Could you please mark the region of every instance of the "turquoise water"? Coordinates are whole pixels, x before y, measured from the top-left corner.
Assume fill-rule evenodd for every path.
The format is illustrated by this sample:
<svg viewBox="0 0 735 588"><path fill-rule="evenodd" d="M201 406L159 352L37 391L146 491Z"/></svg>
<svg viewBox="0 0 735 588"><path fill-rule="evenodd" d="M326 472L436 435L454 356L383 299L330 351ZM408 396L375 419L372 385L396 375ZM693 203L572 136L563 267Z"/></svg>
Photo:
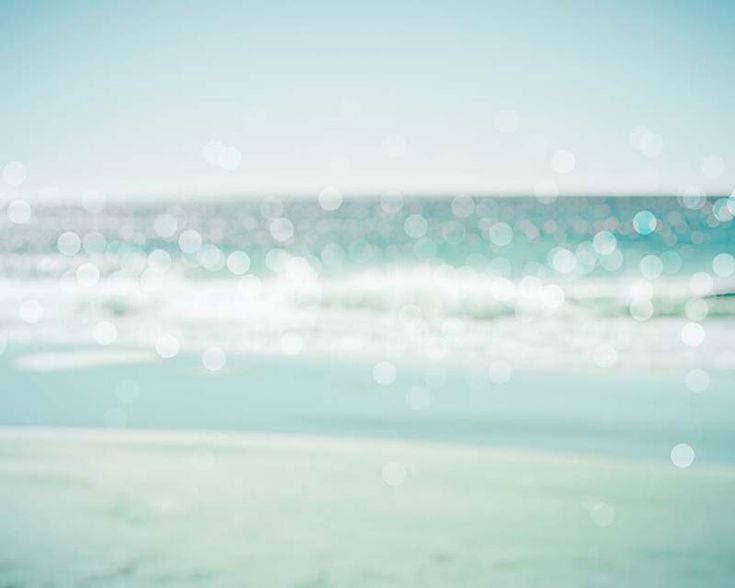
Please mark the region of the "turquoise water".
<svg viewBox="0 0 735 588"><path fill-rule="evenodd" d="M728 586L735 582L731 486L735 471L735 370L735 199L731 198L467 198L425 199L392 196L332 202L298 199L108 205L102 209L38 204L26 224L0 220L0 511L0 581L10 585L433 586L461 585L554 586Z"/></svg>
<svg viewBox="0 0 735 588"><path fill-rule="evenodd" d="M521 274L537 267L525 267L532 262L547 264L549 251L558 246L574 249L590 242L597 233L607 230L614 236L624 257L622 267L610 270L582 258L579 265L585 275L637 271L639 258L646 254L671 252L665 268L666 276L698 269L710 272L713 254L732 250L734 199L697 197L570 197L544 202L531 198L425 198L390 196L345 200L336 211L323 210L315 199L282 199L271 197L260 199L202 202L161 202L108 205L105 209L91 212L80 207L53 205L35 207L31 223L13 227L3 240L4 253L39 254L57 253L57 239L64 230L91 237L83 244L86 253L127 257L161 247L176 257L182 256L178 238L184 229L199 232L203 245L213 245L226 252L238 249L247 250L256 274L271 268L266 258L274 247L295 255L317 257L322 269L334 271L397 260L443 262L458 266L469 264L498 270L508 266L494 260L500 256L510 261L511 273Z"/></svg>
<svg viewBox="0 0 735 588"><path fill-rule="evenodd" d="M148 350L199 351L212 346L237 355L301 355L377 357L391 352L417 360L455 358L548 367L589 362L592 353L597 364L682 365L731 369L735 350L727 332L735 311L733 198L563 198L549 204L526 198L444 199L385 198L347 200L336 210L324 210L314 200L281 200L273 198L243 202L128 205L93 211L70 207L36 207L29 223L5 226L0 243L4 305L0 317L4 342L122 347Z"/></svg>
<svg viewBox="0 0 735 588"><path fill-rule="evenodd" d="M684 370L638 372L630 370L601 373L595 370L558 372L528 370L516 373L508 383L494 385L480 366L448 365L430 368L418 363L399 364L395 383L384 387L373 382L371 362L353 360L336 363L320 359L248 357L233 359L214 376L201 366L199 357L181 356L168 362L137 365L41 373L14 370L8 356L0 365L0 376L4 384L0 397L0 425L218 430L412 439L437 442L472 443L509 448L603 454L668 462L671 447L682 440L696 447L698 462L735 463L735 427L731 418L735 408L731 374L724 371L712 372L708 391L696 395L686 388Z"/></svg>

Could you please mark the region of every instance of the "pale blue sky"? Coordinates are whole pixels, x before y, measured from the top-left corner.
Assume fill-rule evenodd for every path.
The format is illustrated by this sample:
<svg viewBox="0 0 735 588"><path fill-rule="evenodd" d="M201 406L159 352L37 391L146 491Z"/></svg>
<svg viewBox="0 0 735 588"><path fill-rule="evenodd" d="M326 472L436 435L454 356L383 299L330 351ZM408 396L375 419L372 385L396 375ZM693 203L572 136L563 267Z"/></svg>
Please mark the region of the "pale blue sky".
<svg viewBox="0 0 735 588"><path fill-rule="evenodd" d="M735 5L725 1L627 1L333 2L119 1L0 1L0 167L17 160L27 168L27 179L17 188L0 183L0 193L32 195L52 189L74 195L93 188L113 195L313 193L330 184L347 193L399 190L426 192L528 192L554 181L562 192L676 192L688 184L728 194L735 185ZM210 148L215 164L205 162L203 147L213 140L229 148L224 169L216 163L223 150ZM568 156L553 157L559 149L574 153L574 169L565 174Z"/></svg>

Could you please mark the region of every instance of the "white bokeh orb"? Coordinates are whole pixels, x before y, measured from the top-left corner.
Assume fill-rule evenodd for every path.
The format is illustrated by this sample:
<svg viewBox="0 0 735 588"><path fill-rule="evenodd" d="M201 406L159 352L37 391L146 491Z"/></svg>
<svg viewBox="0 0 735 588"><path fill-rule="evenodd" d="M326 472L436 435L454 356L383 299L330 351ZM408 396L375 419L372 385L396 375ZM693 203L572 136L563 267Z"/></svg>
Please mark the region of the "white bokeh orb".
<svg viewBox="0 0 735 588"><path fill-rule="evenodd" d="M32 211L30 204L26 201L22 199L14 199L7 206L6 213L10 221L14 224L25 224L31 219Z"/></svg>
<svg viewBox="0 0 735 588"><path fill-rule="evenodd" d="M225 365L227 360L225 352L221 347L209 347L202 352L202 362L205 368L210 371L220 371Z"/></svg>
<svg viewBox="0 0 735 588"><path fill-rule="evenodd" d="M342 193L334 186L328 186L321 190L318 196L318 201L321 208L326 211L335 211L342 205L343 199Z"/></svg>
<svg viewBox="0 0 735 588"><path fill-rule="evenodd" d="M570 151L565 149L561 149L554 152L551 159L551 166L554 172L562 175L571 173L576 168L576 156Z"/></svg>
<svg viewBox="0 0 735 588"><path fill-rule="evenodd" d="M708 372L699 368L688 370L685 377L685 384L689 390L695 393L701 393L707 390L710 384L710 377Z"/></svg>
<svg viewBox="0 0 735 588"><path fill-rule="evenodd" d="M683 443L679 443L672 448L670 454L670 458L673 465L679 468L687 468L692 465L695 459L695 453L693 449L689 444Z"/></svg>
<svg viewBox="0 0 735 588"><path fill-rule="evenodd" d="M694 347L698 347L704 342L705 336L705 331L701 324L694 322L689 322L681 329L681 339L687 346Z"/></svg>
<svg viewBox="0 0 735 588"><path fill-rule="evenodd" d="M27 168L23 163L16 161L12 161L3 166L2 176L5 183L12 187L17 187L23 184L27 176Z"/></svg>
<svg viewBox="0 0 735 588"><path fill-rule="evenodd" d="M178 354L180 349L180 344L178 339L174 335L168 334L163 334L156 339L155 344L155 349L158 355L164 359L168 359L172 358Z"/></svg>
<svg viewBox="0 0 735 588"><path fill-rule="evenodd" d="M65 231L57 238L57 249L62 255L71 257L75 255L80 251L82 244L80 237L74 231Z"/></svg>
<svg viewBox="0 0 735 588"><path fill-rule="evenodd" d="M380 361L374 365L372 370L373 380L378 384L385 386L389 386L395 382L397 375L397 369L395 365L388 361Z"/></svg>

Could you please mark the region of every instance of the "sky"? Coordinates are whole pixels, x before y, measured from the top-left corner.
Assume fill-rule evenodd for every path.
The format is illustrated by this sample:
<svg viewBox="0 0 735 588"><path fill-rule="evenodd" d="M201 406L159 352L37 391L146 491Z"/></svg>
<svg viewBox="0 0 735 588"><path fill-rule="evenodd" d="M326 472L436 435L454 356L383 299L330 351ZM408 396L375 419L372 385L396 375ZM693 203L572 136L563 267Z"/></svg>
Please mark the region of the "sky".
<svg viewBox="0 0 735 588"><path fill-rule="evenodd" d="M275 194L316 194L328 186L350 195L396 192L430 194L565 194L730 193L735 186L735 6L729 1L636 0L392 1L126 1L0 0L0 198L76 198L94 191L114 198L162 196L185 197Z"/></svg>

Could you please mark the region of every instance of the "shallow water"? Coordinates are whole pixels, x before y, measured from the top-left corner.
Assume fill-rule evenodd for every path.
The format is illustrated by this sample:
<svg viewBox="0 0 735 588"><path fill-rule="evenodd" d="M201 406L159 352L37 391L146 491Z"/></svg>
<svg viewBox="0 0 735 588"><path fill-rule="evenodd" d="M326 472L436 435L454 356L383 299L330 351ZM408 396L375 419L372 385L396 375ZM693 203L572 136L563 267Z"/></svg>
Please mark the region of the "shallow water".
<svg viewBox="0 0 735 588"><path fill-rule="evenodd" d="M389 386L375 383L373 361L267 357L231 358L226 366L214 374L203 367L198 356L180 356L172 360L128 365L107 365L58 371L30 371L16 368L16 359L9 352L0 362L0 424L7 425L256 431L418 439L546 450L560 450L648 458L668 464L671 447L683 441L695 447L698 461L735 463L735 427L732 416L735 405L730 372L712 371L707 391L694 394L685 384L687 369L609 370L593 369L568 371L516 370L506 383L492 383L484 365L408 362L397 362L395 380ZM20 357L43 356L41 351Z"/></svg>

